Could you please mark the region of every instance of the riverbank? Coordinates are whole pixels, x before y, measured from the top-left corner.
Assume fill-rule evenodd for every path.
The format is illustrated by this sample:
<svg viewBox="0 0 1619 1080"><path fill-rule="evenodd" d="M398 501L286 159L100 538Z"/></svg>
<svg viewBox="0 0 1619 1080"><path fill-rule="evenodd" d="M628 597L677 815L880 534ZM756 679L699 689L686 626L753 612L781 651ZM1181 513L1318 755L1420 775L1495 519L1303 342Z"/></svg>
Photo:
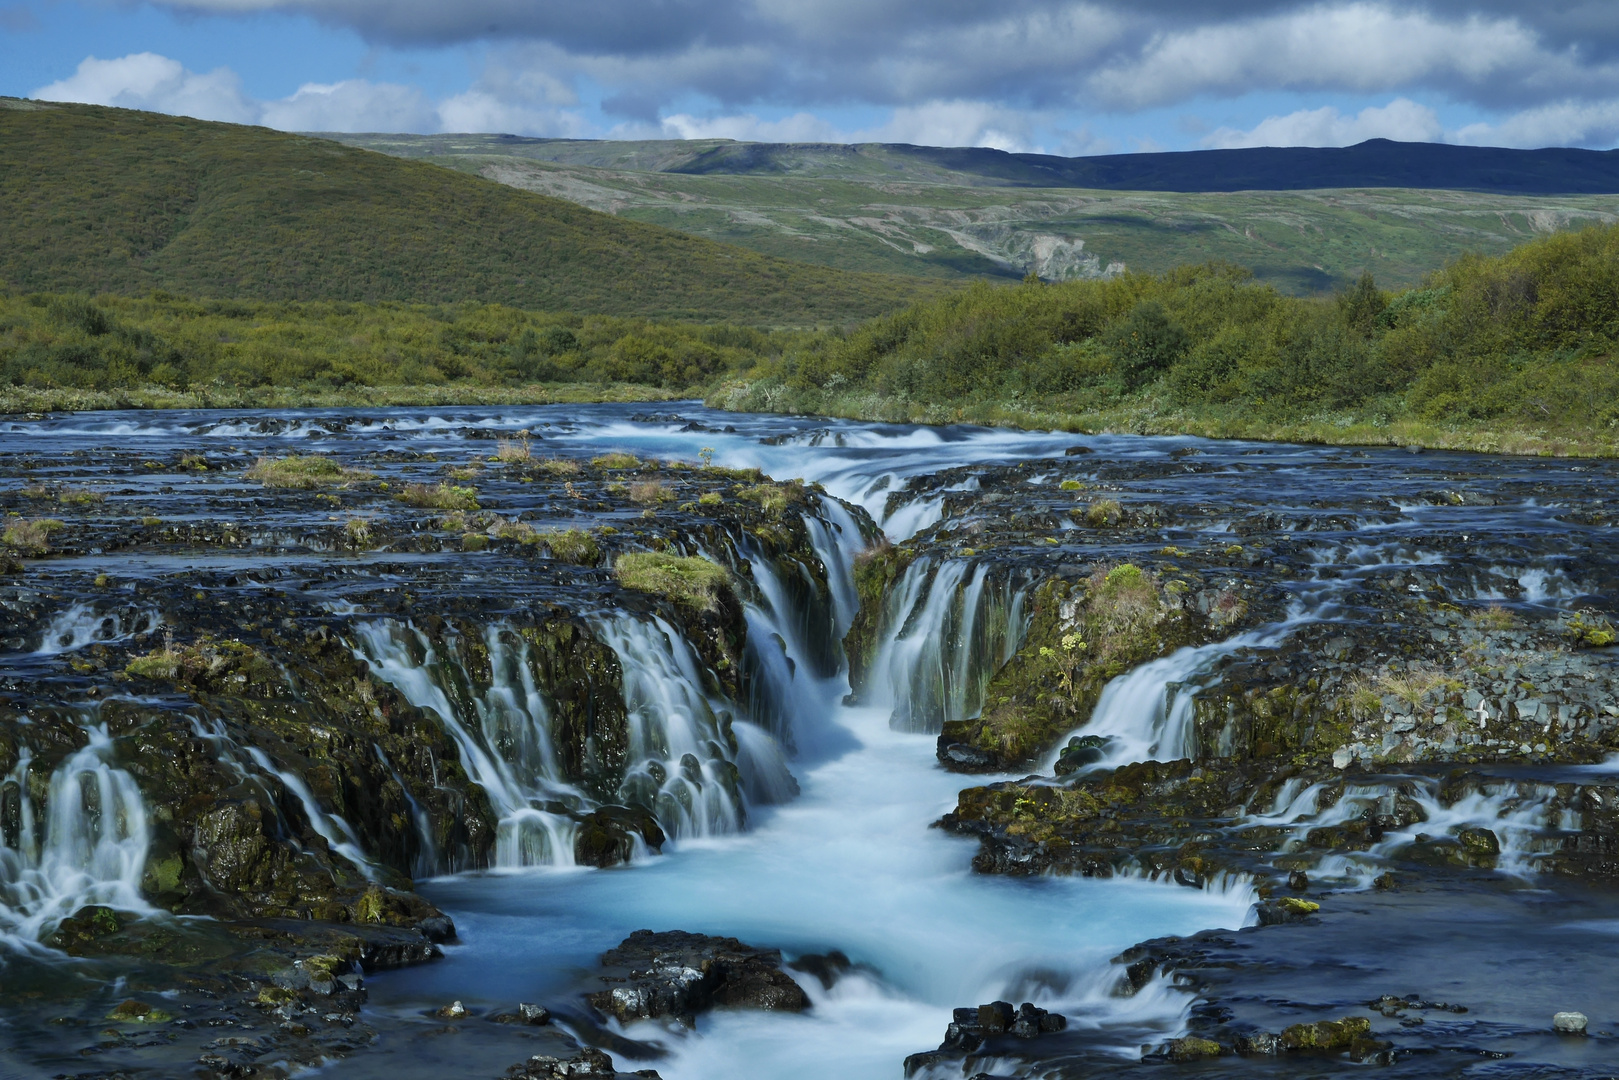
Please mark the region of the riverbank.
<svg viewBox="0 0 1619 1080"><path fill-rule="evenodd" d="M871 392L796 394L768 385L730 384L714 389L667 390L639 384L546 383L504 387L465 385L217 388L179 391L157 386L109 390L0 388L0 416L95 411L201 409L283 410L384 407L485 406L690 401L697 392L706 393L706 405L722 410L939 427L962 423L1020 431L1170 436L1331 446L1413 448L1541 457L1619 458L1619 429L1582 431L1473 424L1445 425L1410 419L1367 419L1351 413L1300 421L1265 421L1244 410L1189 409L1154 400L1102 409L1005 401L942 405L908 401Z"/></svg>

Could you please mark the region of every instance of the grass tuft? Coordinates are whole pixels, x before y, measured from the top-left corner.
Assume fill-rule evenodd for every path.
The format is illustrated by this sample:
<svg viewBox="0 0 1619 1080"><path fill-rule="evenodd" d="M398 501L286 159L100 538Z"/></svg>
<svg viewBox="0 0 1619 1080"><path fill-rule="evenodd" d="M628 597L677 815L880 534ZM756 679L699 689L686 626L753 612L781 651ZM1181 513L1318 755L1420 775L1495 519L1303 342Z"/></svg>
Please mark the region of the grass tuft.
<svg viewBox="0 0 1619 1080"><path fill-rule="evenodd" d="M410 484L395 497L400 501L414 507L452 511L478 511L477 489L440 482L434 485Z"/></svg>
<svg viewBox="0 0 1619 1080"><path fill-rule="evenodd" d="M707 611L716 610L722 592L730 587L729 573L722 567L704 558L676 556L657 552L633 552L621 554L614 563L614 572L621 584L629 589L662 596L696 609Z"/></svg>
<svg viewBox="0 0 1619 1080"><path fill-rule="evenodd" d="M297 490L310 490L323 487L340 486L371 478L373 474L366 471L344 467L333 458L322 455L296 455L283 458L262 458L244 474L245 479L258 482L270 488Z"/></svg>

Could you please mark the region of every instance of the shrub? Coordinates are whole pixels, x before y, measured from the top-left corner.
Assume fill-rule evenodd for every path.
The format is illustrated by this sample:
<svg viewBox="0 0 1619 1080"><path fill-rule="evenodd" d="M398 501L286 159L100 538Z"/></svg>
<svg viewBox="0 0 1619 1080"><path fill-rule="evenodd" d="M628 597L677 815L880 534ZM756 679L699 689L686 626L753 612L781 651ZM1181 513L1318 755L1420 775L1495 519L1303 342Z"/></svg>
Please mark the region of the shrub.
<svg viewBox="0 0 1619 1080"><path fill-rule="evenodd" d="M587 531L572 529L568 530L553 530L540 535L539 539L547 548L552 558L565 562L589 566L594 565L600 560L600 549L594 538Z"/></svg>
<svg viewBox="0 0 1619 1080"><path fill-rule="evenodd" d="M512 440L500 440L497 444L497 449L494 459L500 462L508 464L526 464L532 460L530 441L526 438Z"/></svg>
<svg viewBox="0 0 1619 1080"><path fill-rule="evenodd" d="M456 511L478 511L477 490L471 487L455 486L442 482L435 485L417 484L409 485L395 497L400 501L415 507Z"/></svg>
<svg viewBox="0 0 1619 1080"><path fill-rule="evenodd" d="M1084 620L1087 640L1096 645L1098 659L1142 651L1148 645L1152 630L1163 620L1165 609L1154 577L1134 564L1124 563L1105 570L1099 568L1089 579Z"/></svg>
<svg viewBox="0 0 1619 1080"><path fill-rule="evenodd" d="M700 505L707 506L715 506L722 505L724 501L723 496L718 492L711 491L701 495L697 501Z"/></svg>
<svg viewBox="0 0 1619 1080"><path fill-rule="evenodd" d="M619 555L614 565L615 575L624 587L637 591L660 595L698 610L712 611L718 607L719 598L730 586L729 574L724 568L704 558L676 556L657 552L634 552Z"/></svg>
<svg viewBox="0 0 1619 1080"><path fill-rule="evenodd" d="M553 476L562 477L578 475L582 470L581 466L576 460L565 458L548 458L535 461L532 466L538 471Z"/></svg>
<svg viewBox="0 0 1619 1080"><path fill-rule="evenodd" d="M308 490L328 486L342 486L373 477L371 473L342 466L335 459L322 455L295 455L280 459L262 458L244 474L245 479L259 482L266 487L297 490Z"/></svg>
<svg viewBox="0 0 1619 1080"><path fill-rule="evenodd" d="M369 522L361 518L350 518L344 526L345 542L356 548L365 548L370 546L375 538Z"/></svg>
<svg viewBox="0 0 1619 1080"><path fill-rule="evenodd" d="M1113 327L1106 336L1106 341L1116 356L1119 370L1129 388L1135 388L1150 382L1169 369L1186 354L1189 341L1186 331L1169 317L1162 304L1155 300L1144 300L1136 305L1127 318Z"/></svg>
<svg viewBox="0 0 1619 1080"><path fill-rule="evenodd" d="M16 521L9 524L0 536L0 542L21 552L43 555L48 552L50 535L65 526L61 520L43 518Z"/></svg>
<svg viewBox="0 0 1619 1080"><path fill-rule="evenodd" d="M1123 519L1123 509L1118 501L1111 499L1103 499L1089 505L1085 513L1086 524L1093 528L1102 528L1116 525Z"/></svg>
<svg viewBox="0 0 1619 1080"><path fill-rule="evenodd" d="M674 492L660 481L651 480L635 482L629 485L628 493L630 498L637 503L655 504L673 500L675 496Z"/></svg>
<svg viewBox="0 0 1619 1080"><path fill-rule="evenodd" d="M637 458L630 454L622 452L612 452L592 458L591 464L600 468L614 470L634 469L639 467L642 463Z"/></svg>

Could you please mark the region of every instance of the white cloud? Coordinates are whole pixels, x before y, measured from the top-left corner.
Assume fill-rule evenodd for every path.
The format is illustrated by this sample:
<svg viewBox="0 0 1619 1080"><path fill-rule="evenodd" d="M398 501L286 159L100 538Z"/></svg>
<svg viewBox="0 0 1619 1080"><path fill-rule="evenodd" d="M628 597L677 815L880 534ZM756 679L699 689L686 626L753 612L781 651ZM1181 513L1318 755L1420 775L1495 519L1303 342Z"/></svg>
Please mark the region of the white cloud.
<svg viewBox="0 0 1619 1080"><path fill-rule="evenodd" d="M732 139L740 141L775 142L844 142L852 140L829 123L809 113L799 113L774 121L765 121L752 114L702 118L684 114L675 114L661 119L661 137L680 139Z"/></svg>
<svg viewBox="0 0 1619 1080"><path fill-rule="evenodd" d="M1287 115L1269 117L1248 131L1222 127L1201 140L1205 147L1217 148L1305 146L1345 146L1376 138L1413 142L1438 141L1444 137L1444 129L1435 111L1405 98L1399 98L1385 106L1364 108L1358 114L1346 116L1333 107L1297 111Z"/></svg>
<svg viewBox="0 0 1619 1080"><path fill-rule="evenodd" d="M1370 93L1419 84L1452 86L1484 99L1509 87L1520 93L1532 84L1542 92L1551 86L1619 79L1615 68L1582 66L1573 53L1545 50L1534 32L1515 18L1466 17L1447 21L1421 10L1399 10L1390 4L1363 2L1337 5L1324 4L1246 21L1213 23L1155 36L1136 57L1120 58L1089 78L1089 86L1102 100L1128 109L1181 101L1202 93L1239 94L1258 89L1339 89Z"/></svg>
<svg viewBox="0 0 1619 1080"><path fill-rule="evenodd" d="M1469 144L1533 148L1551 146L1570 146L1613 147L1619 144L1619 100L1603 101L1565 101L1512 114L1495 123L1477 123L1463 127L1454 134L1454 141Z"/></svg>
<svg viewBox="0 0 1619 1080"><path fill-rule="evenodd" d="M352 132L419 132L435 130L438 126L438 110L414 87L356 79L330 84L306 83L288 98L264 103L261 108L261 123L281 130Z"/></svg>
<svg viewBox="0 0 1619 1080"><path fill-rule="evenodd" d="M188 70L178 61L148 51L111 60L88 57L71 77L40 88L30 95L36 99L107 105L231 122L260 124L284 130L347 132L505 132L514 134L576 136L586 133L586 124L577 114L553 107L550 102L573 100L564 84L534 74L495 85L504 97L481 84L436 104L415 87L356 79L327 84L306 83L288 98L260 102L245 96L235 73L224 67L203 75Z"/></svg>
<svg viewBox="0 0 1619 1080"><path fill-rule="evenodd" d="M887 123L867 132L865 141L897 142L946 147L981 146L1015 152L1027 152L1036 149L1029 144L1031 115L981 101L934 101L922 105L897 108Z"/></svg>
<svg viewBox="0 0 1619 1080"><path fill-rule="evenodd" d="M147 51L109 60L88 57L79 64L75 75L35 90L31 96L41 100L84 103L155 111L190 116L201 119L243 123L258 122L258 107L242 94L238 77L228 69L220 68L205 74L190 72L178 61Z"/></svg>
<svg viewBox="0 0 1619 1080"><path fill-rule="evenodd" d="M873 127L849 130L840 129L811 113L803 112L774 121L765 121L752 114L700 118L682 113L661 120L661 137L685 139L723 138L764 142L910 143L929 146L981 146L1021 153L1030 150L1030 115L979 101L939 101L894 110L889 120Z"/></svg>
<svg viewBox="0 0 1619 1080"><path fill-rule="evenodd" d="M590 138L590 127L584 119L574 112L507 100L485 90L475 88L447 99L437 106L436 129L445 132L503 133L553 137Z"/></svg>

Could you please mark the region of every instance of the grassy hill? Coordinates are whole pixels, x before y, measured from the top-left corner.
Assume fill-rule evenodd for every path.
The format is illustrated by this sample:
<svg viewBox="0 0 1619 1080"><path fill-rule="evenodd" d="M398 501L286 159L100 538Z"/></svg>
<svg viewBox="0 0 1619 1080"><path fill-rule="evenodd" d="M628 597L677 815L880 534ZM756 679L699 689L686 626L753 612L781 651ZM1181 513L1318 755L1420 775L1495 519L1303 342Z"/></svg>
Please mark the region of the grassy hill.
<svg viewBox="0 0 1619 1080"><path fill-rule="evenodd" d="M203 297L291 300L490 302L535 309L788 325L844 324L938 292L939 286L911 278L852 273L790 261L619 218L461 173L305 136L126 110L0 100L0 289L135 294L165 291Z"/></svg>
<svg viewBox="0 0 1619 1080"><path fill-rule="evenodd" d="M1212 192L1116 191L1030 186L1048 173L1030 172L1014 184L995 175L1018 161L997 151L937 151L918 147L741 144L718 140L623 142L535 139L495 135L338 135L343 142L443 165L638 221L669 227L777 256L858 271L910 274L949 280L978 277L1020 278L1031 270L1052 281L1104 277L1123 269L1153 273L1215 258L1238 262L1283 291L1303 296L1342 289L1368 269L1386 286L1409 287L1466 251L1498 254L1547 233L1619 221L1619 194L1510 194L1408 187ZM1141 159L1131 177L1150 166L1175 175L1172 160L1195 155L1160 154L1074 160L1071 164ZM1539 152L1501 151L1529 180L1552 182ZM1401 174L1407 181L1481 179L1456 168L1423 172L1413 167ZM1619 154L1569 151L1612 166L1619 180ZM1234 161L1266 165L1265 152L1230 151ZM1323 171L1318 162L1313 179L1345 182L1351 170Z"/></svg>

